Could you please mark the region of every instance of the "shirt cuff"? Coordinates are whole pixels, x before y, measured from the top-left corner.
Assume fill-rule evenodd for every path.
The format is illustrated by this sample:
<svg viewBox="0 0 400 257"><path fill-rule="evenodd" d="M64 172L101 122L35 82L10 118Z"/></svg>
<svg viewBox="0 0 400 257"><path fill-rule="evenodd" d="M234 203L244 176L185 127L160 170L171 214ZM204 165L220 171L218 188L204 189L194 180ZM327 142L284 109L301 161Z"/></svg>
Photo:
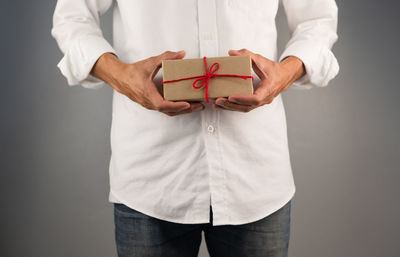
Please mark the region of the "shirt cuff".
<svg viewBox="0 0 400 257"><path fill-rule="evenodd" d="M76 39L70 46L61 60L57 65L61 72L66 78L70 86L79 85L79 84L86 88L99 88L105 85L103 81L91 75L90 72L95 63L102 54L109 52L115 54L115 50L113 48L102 36L92 35L88 35Z"/></svg>
<svg viewBox="0 0 400 257"><path fill-rule="evenodd" d="M278 61L280 61L289 56L294 56L300 59L303 63L305 67L306 73L304 76L294 82L292 86L303 89L310 89L313 87L323 87L328 85L329 81L337 75L339 71L339 66L337 61L330 49L324 46L308 41L296 41L296 42L289 44L282 54Z"/></svg>

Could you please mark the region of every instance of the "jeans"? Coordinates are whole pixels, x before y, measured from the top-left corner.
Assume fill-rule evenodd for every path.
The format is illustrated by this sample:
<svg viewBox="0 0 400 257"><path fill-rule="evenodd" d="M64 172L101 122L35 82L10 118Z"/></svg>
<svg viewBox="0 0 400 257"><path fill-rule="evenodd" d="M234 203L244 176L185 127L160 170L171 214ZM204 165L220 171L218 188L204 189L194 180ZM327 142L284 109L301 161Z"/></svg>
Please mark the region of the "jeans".
<svg viewBox="0 0 400 257"><path fill-rule="evenodd" d="M170 222L151 217L121 204L114 203L115 238L119 257L197 257L201 241L201 234L203 230L207 249L211 257L287 257L289 241L290 227L290 216L291 202L289 201L285 206L268 216L254 222L238 225L228 225L212 226L212 219L211 217L210 223L194 224L183 224ZM212 218L212 209L210 208L210 212Z"/></svg>

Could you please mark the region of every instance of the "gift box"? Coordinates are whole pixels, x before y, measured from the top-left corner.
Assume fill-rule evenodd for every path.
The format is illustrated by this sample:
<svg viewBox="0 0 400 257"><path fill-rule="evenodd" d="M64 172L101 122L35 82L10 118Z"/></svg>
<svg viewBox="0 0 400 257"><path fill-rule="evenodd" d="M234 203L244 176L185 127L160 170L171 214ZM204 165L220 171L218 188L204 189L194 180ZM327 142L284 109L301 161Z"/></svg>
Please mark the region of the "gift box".
<svg viewBox="0 0 400 257"><path fill-rule="evenodd" d="M251 74L252 65L250 56L247 55L243 56L230 56L218 57L171 60L162 60L163 86L163 93L164 99L172 101L184 100L187 101L199 101L213 99L220 97L227 97L234 94L253 94L253 78Z"/></svg>

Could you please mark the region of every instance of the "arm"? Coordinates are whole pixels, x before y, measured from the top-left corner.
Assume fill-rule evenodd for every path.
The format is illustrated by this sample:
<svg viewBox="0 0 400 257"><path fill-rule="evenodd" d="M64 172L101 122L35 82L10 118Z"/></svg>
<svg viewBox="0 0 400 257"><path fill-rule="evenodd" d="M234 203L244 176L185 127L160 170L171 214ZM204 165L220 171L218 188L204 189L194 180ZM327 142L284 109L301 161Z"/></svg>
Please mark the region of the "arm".
<svg viewBox="0 0 400 257"><path fill-rule="evenodd" d="M335 77L339 71L339 66L337 61L331 50L332 46L338 39L337 31L338 15L338 9L335 0L281 0L286 13L288 23L292 36L280 58L280 61L288 56L295 56L302 60L305 66L306 71L306 75L299 80L295 81L294 86L309 89L313 87L320 87L327 86L329 81Z"/></svg>
<svg viewBox="0 0 400 257"><path fill-rule="evenodd" d="M53 26L51 31L52 35L56 40L60 48L64 55L58 65L61 72L66 78L70 86L80 84L84 87L91 88L99 88L104 82L94 77L89 74L92 67L98 58L103 54L107 52L115 53L115 51L109 43L104 39L99 24L99 17L108 10L113 0L58 0L53 17Z"/></svg>
<svg viewBox="0 0 400 257"><path fill-rule="evenodd" d="M64 54L64 56L58 65L62 73L67 79L69 85L76 85L80 84L85 87L92 88L100 87L103 82L107 82L118 92L123 94L148 109L159 111L171 116L195 111L204 109L204 106L200 103L177 102L165 101L160 94L153 82L154 75L156 74L161 66L161 60L166 59L170 59L183 58L184 52L177 53L171 52L166 52L158 56L151 57L133 64L127 64L122 62L118 59L112 46L104 39L99 24L99 16L105 12L112 4L112 0L58 0L53 19L52 35L57 41L60 48Z"/></svg>
<svg viewBox="0 0 400 257"><path fill-rule="evenodd" d="M299 87L306 88L310 88L316 86L322 87L327 85L329 81L337 75L339 68L337 61L330 49L337 39L336 28L337 30L337 7L334 0L282 0L288 19L289 27L292 33L292 36L278 62L275 62L257 54L244 49L237 51L230 51L229 55L250 55L252 59L254 72L261 78L260 84L253 95L233 95L228 98L218 98L213 106L216 108L222 108L230 110L246 112L263 105L271 103L275 97L285 90L292 84Z"/></svg>

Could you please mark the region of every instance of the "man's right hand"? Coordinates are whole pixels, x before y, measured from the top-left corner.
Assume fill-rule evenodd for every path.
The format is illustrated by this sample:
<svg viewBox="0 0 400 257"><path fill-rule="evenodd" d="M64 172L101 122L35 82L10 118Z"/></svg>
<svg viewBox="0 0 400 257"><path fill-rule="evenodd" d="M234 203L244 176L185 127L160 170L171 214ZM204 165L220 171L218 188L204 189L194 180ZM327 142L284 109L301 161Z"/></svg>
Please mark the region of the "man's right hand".
<svg viewBox="0 0 400 257"><path fill-rule="evenodd" d="M118 92L125 95L134 101L140 104L147 109L156 110L171 116L203 110L205 108L203 104L198 102L194 103L183 101L176 102L164 100L153 81L154 77L161 67L162 60L181 59L186 55L184 51L175 52L167 51L162 54L130 64L121 62L113 53L105 53L98 59L91 72L92 75L104 81L109 84Z"/></svg>

